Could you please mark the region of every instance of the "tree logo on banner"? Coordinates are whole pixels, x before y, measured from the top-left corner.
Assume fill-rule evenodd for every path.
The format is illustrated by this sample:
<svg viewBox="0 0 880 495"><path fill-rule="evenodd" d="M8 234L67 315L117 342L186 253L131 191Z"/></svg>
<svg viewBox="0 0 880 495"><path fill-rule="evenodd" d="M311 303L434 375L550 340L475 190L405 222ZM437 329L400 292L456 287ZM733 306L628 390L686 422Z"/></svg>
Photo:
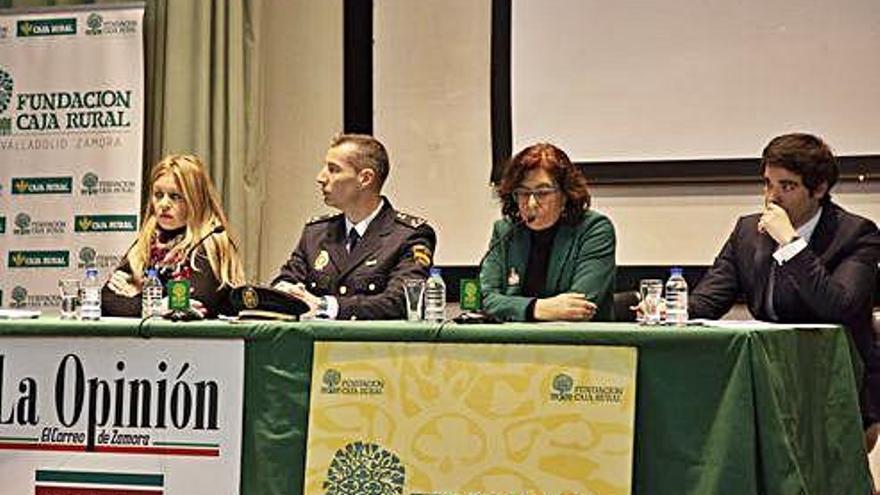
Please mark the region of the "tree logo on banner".
<svg viewBox="0 0 880 495"><path fill-rule="evenodd" d="M0 114L5 113L8 109L12 98L14 83L12 76L2 68L0 68ZM11 134L11 118L7 117L0 117L0 135L7 135Z"/></svg>
<svg viewBox="0 0 880 495"><path fill-rule="evenodd" d="M15 216L14 223L16 228L14 233L18 235L24 235L29 233L30 231L31 218L29 214L25 213L20 213Z"/></svg>
<svg viewBox="0 0 880 495"><path fill-rule="evenodd" d="M405 477L405 469L398 456L376 444L357 441L347 445L335 453L328 470L327 477L323 484L325 495L359 495L363 494L380 495L402 495L404 491Z"/></svg>
<svg viewBox="0 0 880 495"><path fill-rule="evenodd" d="M9 108L9 104L11 100L13 91L14 83L12 76L0 67L0 113L6 112Z"/></svg>
<svg viewBox="0 0 880 495"><path fill-rule="evenodd" d="M21 286L16 286L12 291L11 298L12 296L12 307L22 307L26 305L28 292L27 293L27 289Z"/></svg>
<svg viewBox="0 0 880 495"><path fill-rule="evenodd" d="M98 193L99 178L96 174L92 172L88 172L82 177L83 193L89 195L93 195Z"/></svg>
<svg viewBox="0 0 880 495"><path fill-rule="evenodd" d="M570 375L564 374L559 374L554 377L552 386L555 391L559 394L567 394L571 392L574 384L573 380Z"/></svg>
<svg viewBox="0 0 880 495"><path fill-rule="evenodd" d="M93 267L101 269L108 268L114 268L118 266L121 261L121 258L115 254L100 253L94 248L90 246L85 246L80 248L78 255L78 268L82 268Z"/></svg>
<svg viewBox="0 0 880 495"><path fill-rule="evenodd" d="M85 266L94 265L97 254L94 248L88 247L83 247L79 252L79 260L81 264Z"/></svg>
<svg viewBox="0 0 880 495"><path fill-rule="evenodd" d="M101 34L103 25L103 17L97 13L93 13L88 16L87 21L87 28L84 34L91 35L96 35Z"/></svg>
<svg viewBox="0 0 880 495"><path fill-rule="evenodd" d="M324 385L322 389L322 393L337 393L342 377L341 373L337 370L333 368L326 370L322 378L322 381Z"/></svg>

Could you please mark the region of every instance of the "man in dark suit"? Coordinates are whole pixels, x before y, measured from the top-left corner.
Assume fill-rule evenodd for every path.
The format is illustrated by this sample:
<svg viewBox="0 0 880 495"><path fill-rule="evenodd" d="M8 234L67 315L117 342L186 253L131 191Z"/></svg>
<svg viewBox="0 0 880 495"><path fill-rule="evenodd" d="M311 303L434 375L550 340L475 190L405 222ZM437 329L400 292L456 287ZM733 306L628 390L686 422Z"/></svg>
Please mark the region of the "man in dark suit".
<svg viewBox="0 0 880 495"><path fill-rule="evenodd" d="M389 160L384 146L370 135L344 134L334 138L326 156L326 162L316 178L326 204L342 211L338 214L315 217L307 222L297 246L272 283L274 287L302 299L318 317L345 319L391 319L404 318L406 313L403 281L408 278L426 278L431 265L436 242L435 232L423 219L396 211L380 191L389 173Z"/></svg>
<svg viewBox="0 0 880 495"><path fill-rule="evenodd" d="M872 323L872 307L880 255L880 234L874 222L846 211L831 201L830 192L838 177L837 162L828 146L819 138L806 134L789 134L774 138L763 151L761 170L763 176L765 206L762 213L742 217L711 268L690 296L689 313L694 318L718 319L730 309L739 293L745 294L750 312L756 319L783 322L826 322L842 324L847 327L865 364L865 375L861 400L864 425L869 446L875 442L880 425L880 349L876 348Z"/></svg>

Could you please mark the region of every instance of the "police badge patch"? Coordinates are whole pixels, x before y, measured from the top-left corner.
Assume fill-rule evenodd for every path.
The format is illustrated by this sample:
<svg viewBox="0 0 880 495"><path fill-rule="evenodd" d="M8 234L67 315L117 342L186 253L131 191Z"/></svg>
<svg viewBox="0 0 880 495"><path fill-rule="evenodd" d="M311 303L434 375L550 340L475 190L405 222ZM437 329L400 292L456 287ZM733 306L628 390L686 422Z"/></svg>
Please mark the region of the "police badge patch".
<svg viewBox="0 0 880 495"><path fill-rule="evenodd" d="M411 247L412 256L415 262L423 266L428 267L430 266L432 262L430 249L427 246L420 244Z"/></svg>
<svg viewBox="0 0 880 495"><path fill-rule="evenodd" d="M326 250L321 250L315 260L313 266L315 270L321 271L328 264L330 259L329 254Z"/></svg>

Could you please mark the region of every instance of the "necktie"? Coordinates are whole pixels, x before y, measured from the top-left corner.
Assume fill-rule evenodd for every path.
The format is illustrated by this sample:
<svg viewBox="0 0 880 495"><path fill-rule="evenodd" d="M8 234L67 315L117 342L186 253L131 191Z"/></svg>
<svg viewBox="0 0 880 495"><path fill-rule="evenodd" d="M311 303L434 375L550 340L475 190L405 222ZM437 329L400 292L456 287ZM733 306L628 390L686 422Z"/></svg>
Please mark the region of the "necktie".
<svg viewBox="0 0 880 495"><path fill-rule="evenodd" d="M361 237L360 235L354 227L352 227L349 232L347 238L347 248L349 253L353 252L358 242Z"/></svg>
<svg viewBox="0 0 880 495"><path fill-rule="evenodd" d="M771 264L766 291L766 305L768 314L772 321L778 321L779 318L776 309L778 298L778 293L780 293L780 271L775 260L771 260Z"/></svg>

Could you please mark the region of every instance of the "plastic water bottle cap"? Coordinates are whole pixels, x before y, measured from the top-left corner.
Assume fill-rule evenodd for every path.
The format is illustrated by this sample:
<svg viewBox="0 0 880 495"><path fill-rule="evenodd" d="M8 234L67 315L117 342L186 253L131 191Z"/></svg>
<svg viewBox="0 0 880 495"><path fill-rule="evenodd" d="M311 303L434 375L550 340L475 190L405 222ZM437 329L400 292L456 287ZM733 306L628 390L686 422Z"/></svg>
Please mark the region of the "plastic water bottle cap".
<svg viewBox="0 0 880 495"><path fill-rule="evenodd" d="M430 270L430 275L431 277L438 276L438 277L442 275L441 274L442 270L440 268L436 267L432 267Z"/></svg>
<svg viewBox="0 0 880 495"><path fill-rule="evenodd" d="M157 270L154 268L149 268L147 271L147 276L151 278L157 276Z"/></svg>
<svg viewBox="0 0 880 495"><path fill-rule="evenodd" d="M86 270L86 276L89 277L93 276L97 277L98 272L97 268L93 267L88 267Z"/></svg>
<svg viewBox="0 0 880 495"><path fill-rule="evenodd" d="M682 269L681 267L672 267L670 270L671 275L682 275L683 270Z"/></svg>

